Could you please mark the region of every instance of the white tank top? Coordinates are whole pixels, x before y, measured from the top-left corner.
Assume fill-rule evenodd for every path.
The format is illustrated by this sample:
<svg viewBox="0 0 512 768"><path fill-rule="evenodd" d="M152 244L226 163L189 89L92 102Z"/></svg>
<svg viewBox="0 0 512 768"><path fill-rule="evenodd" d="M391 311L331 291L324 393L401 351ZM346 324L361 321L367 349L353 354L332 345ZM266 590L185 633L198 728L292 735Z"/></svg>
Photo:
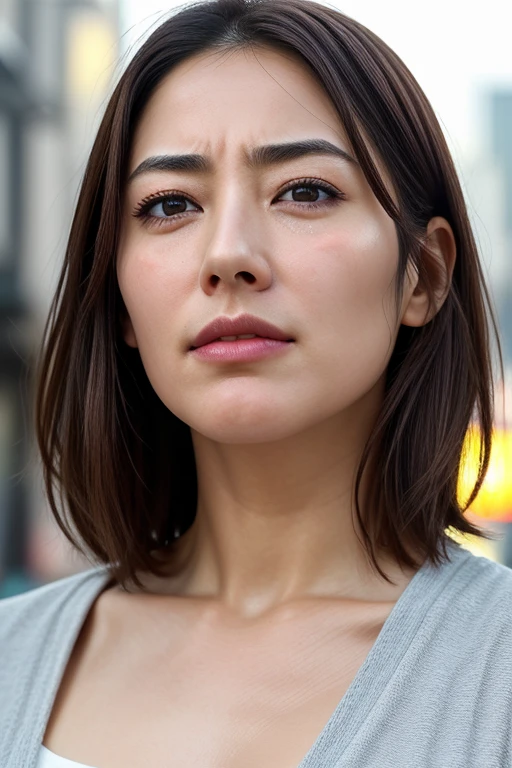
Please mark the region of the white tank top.
<svg viewBox="0 0 512 768"><path fill-rule="evenodd" d="M38 757L38 761L36 764L36 768L93 768L93 767L64 758L57 755L52 752L43 745L42 744Z"/></svg>

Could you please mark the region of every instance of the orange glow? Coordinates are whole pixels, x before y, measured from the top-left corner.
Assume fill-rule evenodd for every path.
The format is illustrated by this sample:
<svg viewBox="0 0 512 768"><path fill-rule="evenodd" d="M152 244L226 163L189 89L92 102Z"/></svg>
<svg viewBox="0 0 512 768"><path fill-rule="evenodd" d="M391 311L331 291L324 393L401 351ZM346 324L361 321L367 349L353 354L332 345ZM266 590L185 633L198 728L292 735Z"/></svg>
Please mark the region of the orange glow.
<svg viewBox="0 0 512 768"><path fill-rule="evenodd" d="M484 482L480 491L470 507L472 513L486 519L500 521L512 521L512 432L495 429L493 436L493 442L489 467ZM479 433L475 428L471 428L468 432L465 445L465 456L459 478L458 493L460 501L464 503L468 499L476 478L478 469L479 439Z"/></svg>

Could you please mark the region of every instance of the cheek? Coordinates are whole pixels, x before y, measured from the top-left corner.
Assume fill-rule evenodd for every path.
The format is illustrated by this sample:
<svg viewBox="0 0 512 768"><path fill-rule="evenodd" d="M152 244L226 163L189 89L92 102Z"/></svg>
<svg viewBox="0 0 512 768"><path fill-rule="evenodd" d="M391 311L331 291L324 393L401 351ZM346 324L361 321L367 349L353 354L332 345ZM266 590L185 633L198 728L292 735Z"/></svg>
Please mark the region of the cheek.
<svg viewBox="0 0 512 768"><path fill-rule="evenodd" d="M309 262L304 284L309 301L319 301L321 314L331 314L331 320L340 319L374 322L379 318L387 318L388 322L392 321L390 300L394 295L393 290L398 262L398 243L396 237L375 227L366 226L358 231L348 230L342 233L331 232L315 237L314 248L306 257Z"/></svg>
<svg viewBox="0 0 512 768"><path fill-rule="evenodd" d="M134 329L139 345L157 338L160 333L173 330L173 320L188 289L195 279L191 269L187 270L187 260L183 253L170 255L162 247L138 248L134 246L119 253L117 271L120 290Z"/></svg>
<svg viewBox="0 0 512 768"><path fill-rule="evenodd" d="M314 247L309 254L310 265L306 275L303 271L302 308L309 321L308 337L316 354L313 368L324 371L333 388L334 393L344 391L347 396L367 391L383 374L391 355L398 328L394 300L395 275L398 264L398 243L395 233L366 225L365 228L345 228L343 233L332 232L315 236ZM313 345L314 338L323 342Z"/></svg>

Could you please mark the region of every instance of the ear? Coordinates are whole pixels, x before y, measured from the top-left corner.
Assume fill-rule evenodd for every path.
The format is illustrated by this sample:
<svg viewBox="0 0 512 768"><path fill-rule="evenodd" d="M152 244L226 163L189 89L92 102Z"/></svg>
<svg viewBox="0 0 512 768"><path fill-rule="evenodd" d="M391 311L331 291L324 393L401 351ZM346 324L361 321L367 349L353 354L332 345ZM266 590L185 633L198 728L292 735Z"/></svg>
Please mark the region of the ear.
<svg viewBox="0 0 512 768"><path fill-rule="evenodd" d="M138 347L138 345L135 333L131 319L125 307L121 310L120 319L120 324L122 336L125 342L129 347L136 348Z"/></svg>
<svg viewBox="0 0 512 768"><path fill-rule="evenodd" d="M450 289L456 257L456 243L452 228L446 219L438 216L431 219L428 224L424 243L426 247L425 252L422 256L424 267L427 273L429 282L433 289L433 301L430 307L428 293L412 263L408 264L404 286L401 323L406 326L419 327L428 323L437 313L445 301Z"/></svg>

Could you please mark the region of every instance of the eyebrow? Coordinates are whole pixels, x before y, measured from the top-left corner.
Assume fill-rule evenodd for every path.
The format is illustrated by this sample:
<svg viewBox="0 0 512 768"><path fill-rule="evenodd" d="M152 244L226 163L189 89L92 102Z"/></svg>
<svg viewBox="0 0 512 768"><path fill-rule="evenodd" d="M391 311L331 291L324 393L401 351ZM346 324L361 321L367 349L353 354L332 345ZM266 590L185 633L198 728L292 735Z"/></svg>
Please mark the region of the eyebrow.
<svg viewBox="0 0 512 768"><path fill-rule="evenodd" d="M355 166L359 165L355 159L344 150L324 139L307 139L298 141L260 146L245 153L245 162L251 168L264 168L276 165L310 155L326 155L333 156ZM197 154L182 154L180 155L161 155L149 157L142 161L130 175L127 182L130 182L142 174L157 171L170 171L200 173L207 173L212 171L214 164L205 156Z"/></svg>

